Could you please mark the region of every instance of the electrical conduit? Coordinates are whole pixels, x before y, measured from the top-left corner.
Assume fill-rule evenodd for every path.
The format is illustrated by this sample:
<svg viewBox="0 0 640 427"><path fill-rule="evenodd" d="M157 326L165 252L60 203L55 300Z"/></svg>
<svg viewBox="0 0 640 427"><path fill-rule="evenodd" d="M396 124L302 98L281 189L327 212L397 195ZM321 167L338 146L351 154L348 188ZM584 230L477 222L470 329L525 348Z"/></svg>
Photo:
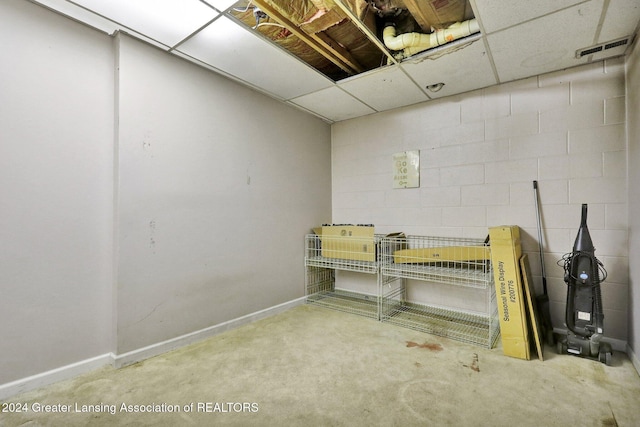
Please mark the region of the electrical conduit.
<svg viewBox="0 0 640 427"><path fill-rule="evenodd" d="M442 45L466 36L479 32L480 28L476 19L455 23L445 29L437 30L430 34L416 33L407 33L396 36L396 28L391 24L383 29L383 40L388 49L395 51L403 51L403 56L407 57L431 48Z"/></svg>

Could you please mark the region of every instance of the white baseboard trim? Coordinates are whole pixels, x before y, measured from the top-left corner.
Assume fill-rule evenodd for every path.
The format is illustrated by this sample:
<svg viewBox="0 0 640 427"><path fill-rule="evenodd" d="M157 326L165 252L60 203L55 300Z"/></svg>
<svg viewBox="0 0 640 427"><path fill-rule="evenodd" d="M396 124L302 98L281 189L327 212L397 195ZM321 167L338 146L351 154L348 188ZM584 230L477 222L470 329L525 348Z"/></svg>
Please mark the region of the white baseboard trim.
<svg viewBox="0 0 640 427"><path fill-rule="evenodd" d="M639 376L640 374L640 361L637 356L629 345L627 345L627 347L626 351L628 356L636 370Z"/></svg>
<svg viewBox="0 0 640 427"><path fill-rule="evenodd" d="M69 379L84 373L112 364L114 359L112 353L108 353L51 370L21 379L0 385L0 399L6 399L9 397L55 383L60 381Z"/></svg>
<svg viewBox="0 0 640 427"><path fill-rule="evenodd" d="M125 353L116 355L114 359L114 366L118 368L132 364L143 360L193 343L216 335L221 333L250 323L285 311L302 304L306 302L306 297L303 297L290 301L265 309L228 321L171 339Z"/></svg>
<svg viewBox="0 0 640 427"><path fill-rule="evenodd" d="M282 312L305 303L307 297L302 297L297 299L258 311L232 320L146 347L118 355L111 353L98 356L4 384L0 384L0 399L6 399L10 397L61 381L73 378L77 376L108 365L118 368L125 366L210 337L221 333Z"/></svg>

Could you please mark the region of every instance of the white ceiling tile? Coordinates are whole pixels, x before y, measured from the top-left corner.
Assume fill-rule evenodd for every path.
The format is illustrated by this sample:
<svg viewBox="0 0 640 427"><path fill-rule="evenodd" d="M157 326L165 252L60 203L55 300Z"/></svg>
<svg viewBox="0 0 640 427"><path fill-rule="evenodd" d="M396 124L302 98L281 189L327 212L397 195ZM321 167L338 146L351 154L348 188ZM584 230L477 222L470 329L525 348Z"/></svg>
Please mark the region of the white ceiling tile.
<svg viewBox="0 0 640 427"><path fill-rule="evenodd" d="M332 121L339 121L374 113L375 111L336 86L334 86L323 90L296 98L291 100L291 102L303 108L313 112Z"/></svg>
<svg viewBox="0 0 640 427"><path fill-rule="evenodd" d="M235 23L226 17L222 16L177 48L181 52L223 71L264 90L284 100L292 98L331 86L333 82L297 59L253 33L248 29Z"/></svg>
<svg viewBox="0 0 640 427"><path fill-rule="evenodd" d="M640 1L636 0L616 0L609 2L608 6L597 43L603 43L630 35L634 34L640 18Z"/></svg>
<svg viewBox="0 0 640 427"><path fill-rule="evenodd" d="M78 4L127 28L131 29L167 46L173 46L219 15L215 10L198 0L108 0L73 0Z"/></svg>
<svg viewBox="0 0 640 427"><path fill-rule="evenodd" d="M587 2L487 36L487 40L500 81L504 82L541 74L586 63L587 58L575 59L575 51L580 48L592 44L595 37L596 30L602 12L603 0L593 0Z"/></svg>
<svg viewBox="0 0 640 427"><path fill-rule="evenodd" d="M84 9L65 0L34 0L39 4L56 11L61 14L95 28L108 34L112 34L123 27L103 17L99 16L92 12Z"/></svg>
<svg viewBox="0 0 640 427"><path fill-rule="evenodd" d="M420 91L417 85L397 66L391 66L344 80L340 81L338 85L357 98L378 111L382 111L413 104L420 102L427 101L428 97Z"/></svg>
<svg viewBox="0 0 640 427"><path fill-rule="evenodd" d="M207 3L214 7L221 12L224 11L236 3L237 3L237 0L203 0Z"/></svg>
<svg viewBox="0 0 640 427"><path fill-rule="evenodd" d="M480 38L473 42L460 44L452 50L441 50L435 55L417 58L413 60L404 61L401 66L422 88L442 82L446 84L439 91L435 92L426 91L430 98L438 98L482 88L496 84L496 80L484 44Z"/></svg>
<svg viewBox="0 0 640 427"><path fill-rule="evenodd" d="M507 28L556 11L584 2L584 0L513 0L507 1L485 0L475 0L476 7L475 16L481 21L486 35L501 29Z"/></svg>

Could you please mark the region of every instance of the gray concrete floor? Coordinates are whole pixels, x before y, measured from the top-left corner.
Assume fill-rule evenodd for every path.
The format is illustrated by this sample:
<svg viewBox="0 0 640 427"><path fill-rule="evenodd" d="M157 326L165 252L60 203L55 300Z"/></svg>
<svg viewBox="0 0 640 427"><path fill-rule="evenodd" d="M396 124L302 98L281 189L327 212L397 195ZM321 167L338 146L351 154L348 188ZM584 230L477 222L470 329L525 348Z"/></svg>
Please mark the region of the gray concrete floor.
<svg viewBox="0 0 640 427"><path fill-rule="evenodd" d="M549 346L545 350L545 360L524 361L504 356L500 346L490 350L319 307L303 305L280 314L219 335L209 339L121 369L105 368L37 390L13 397L9 402L27 406L28 413L0 413L0 426L148 426L152 425L325 426L635 426L640 426L640 378L625 353L614 353L612 366L567 355L557 355ZM69 408L71 413L41 412ZM134 412L149 408L157 412Z"/></svg>

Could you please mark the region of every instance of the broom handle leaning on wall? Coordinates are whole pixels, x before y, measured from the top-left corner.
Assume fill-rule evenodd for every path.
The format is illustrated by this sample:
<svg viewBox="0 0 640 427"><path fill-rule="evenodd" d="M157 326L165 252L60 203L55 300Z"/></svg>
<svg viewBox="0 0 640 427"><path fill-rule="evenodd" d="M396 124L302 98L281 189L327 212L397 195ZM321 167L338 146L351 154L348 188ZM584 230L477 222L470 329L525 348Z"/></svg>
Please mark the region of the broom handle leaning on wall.
<svg viewBox="0 0 640 427"><path fill-rule="evenodd" d="M547 292L547 288L545 266L543 253L542 232L540 213L538 198L538 184L536 180L533 181L534 194L537 222L537 228L539 244L539 250L541 265L542 273L542 277L543 291L546 296Z"/></svg>

